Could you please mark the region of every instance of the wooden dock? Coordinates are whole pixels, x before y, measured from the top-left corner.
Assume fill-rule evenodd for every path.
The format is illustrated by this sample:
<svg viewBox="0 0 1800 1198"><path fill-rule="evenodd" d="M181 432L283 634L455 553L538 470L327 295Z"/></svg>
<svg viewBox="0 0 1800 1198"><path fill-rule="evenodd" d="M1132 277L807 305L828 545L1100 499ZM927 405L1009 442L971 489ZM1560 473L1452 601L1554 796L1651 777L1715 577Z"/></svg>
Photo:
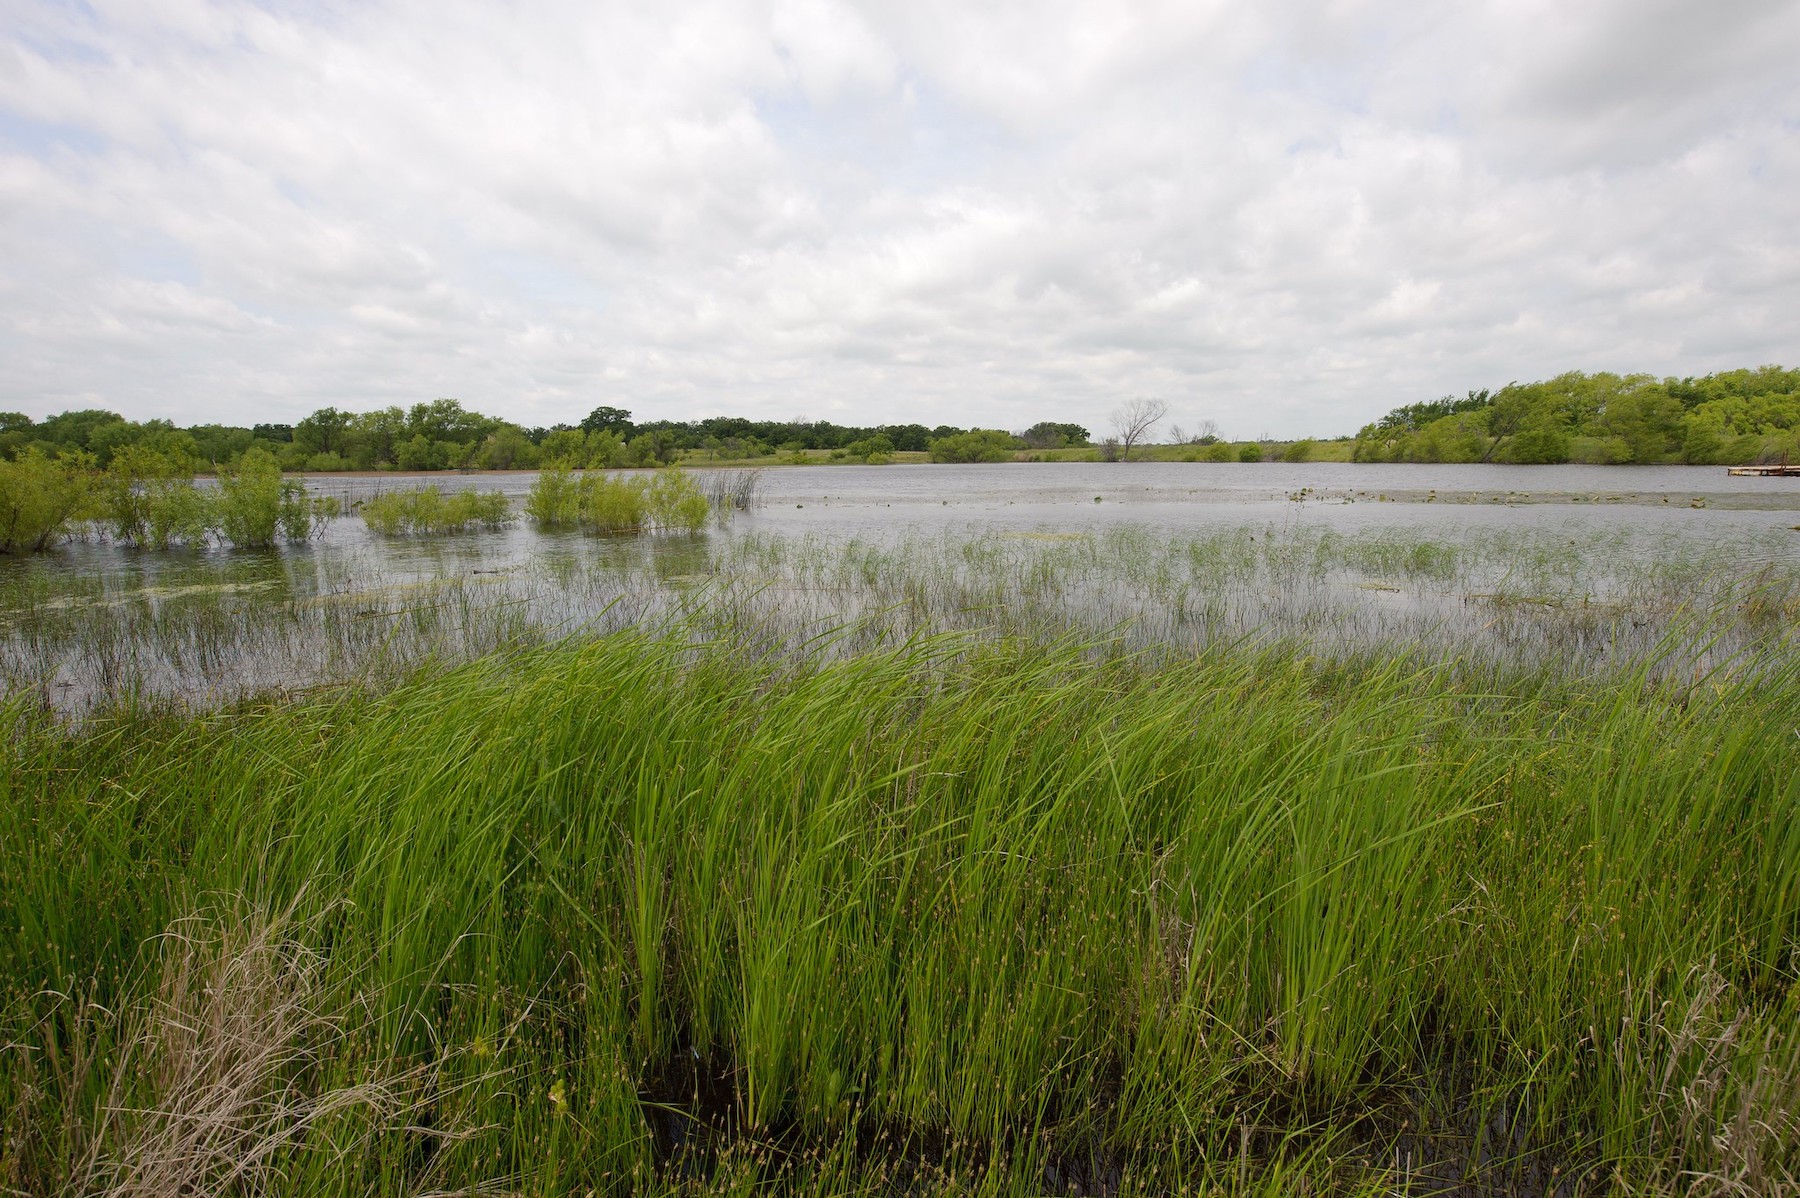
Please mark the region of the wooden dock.
<svg viewBox="0 0 1800 1198"><path fill-rule="evenodd" d="M1748 466L1728 467L1728 474L1734 476L1791 477L1800 477L1800 465L1791 465L1784 462L1780 464Z"/></svg>

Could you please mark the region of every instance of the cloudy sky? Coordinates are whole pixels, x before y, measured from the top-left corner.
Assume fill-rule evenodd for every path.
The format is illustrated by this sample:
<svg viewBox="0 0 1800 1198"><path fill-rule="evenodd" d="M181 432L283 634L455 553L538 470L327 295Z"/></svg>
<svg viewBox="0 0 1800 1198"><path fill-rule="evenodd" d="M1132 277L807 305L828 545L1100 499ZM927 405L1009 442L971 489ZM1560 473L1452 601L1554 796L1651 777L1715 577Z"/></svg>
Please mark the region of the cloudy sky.
<svg viewBox="0 0 1800 1198"><path fill-rule="evenodd" d="M648 418L711 415L1024 426L1045 417L1100 427L1123 399L1160 396L1185 423L1212 418L1231 436L1346 433L1396 404L1577 369L1689 374L1800 357L1800 3L1790 0L1489 0L1485 3L1087 0L734 0L478 3L467 0L217 3L196 0L0 1L0 408L32 414L103 405L133 417L242 423L450 396L530 425L569 421L606 402Z"/></svg>

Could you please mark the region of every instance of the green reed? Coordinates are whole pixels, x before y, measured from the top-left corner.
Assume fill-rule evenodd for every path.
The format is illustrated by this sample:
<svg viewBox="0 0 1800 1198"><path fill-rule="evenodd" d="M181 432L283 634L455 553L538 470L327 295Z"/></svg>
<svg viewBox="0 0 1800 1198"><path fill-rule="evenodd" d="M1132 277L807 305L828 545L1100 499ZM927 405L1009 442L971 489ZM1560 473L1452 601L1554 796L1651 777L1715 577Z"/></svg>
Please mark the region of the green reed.
<svg viewBox="0 0 1800 1198"><path fill-rule="evenodd" d="M460 490L446 494L433 484L418 488L383 492L364 501L361 506L361 516L369 529L383 535L454 535L476 530L497 531L514 523L516 519L506 495L497 491Z"/></svg>
<svg viewBox="0 0 1800 1198"><path fill-rule="evenodd" d="M98 1186L130 1169L212 1185L246 1159L267 1193L521 1192L1381 1192L1450 1182L1601 1193L1782 1192L1800 1166L1800 737L1800 680L1790 664L1659 680L1642 666L1602 679L1466 674L1394 651L1331 664L1295 648L1218 645L1182 659L1103 644L946 635L873 648L765 655L743 634L709 642L690 627L520 648L398 687L192 716L119 711L70 730L15 701L0 803L1 1185L44 1195ZM235 1029L234 1050L210 1055L178 1026ZM280 1096L238 1112L229 1096Z"/></svg>

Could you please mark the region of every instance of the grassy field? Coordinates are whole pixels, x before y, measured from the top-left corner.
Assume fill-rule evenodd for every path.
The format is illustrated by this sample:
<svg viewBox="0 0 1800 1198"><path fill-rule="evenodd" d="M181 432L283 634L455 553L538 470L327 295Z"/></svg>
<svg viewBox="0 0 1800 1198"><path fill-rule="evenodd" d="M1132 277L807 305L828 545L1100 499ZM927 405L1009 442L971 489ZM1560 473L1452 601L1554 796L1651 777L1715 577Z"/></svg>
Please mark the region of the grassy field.
<svg viewBox="0 0 1800 1198"><path fill-rule="evenodd" d="M1249 1193L1778 1193L1793 1187L1800 1097L1800 678L1787 668L1656 681L1640 671L1584 683L1521 675L1484 684L1388 655L1332 666L1293 650L1220 646L1186 660L956 634L836 656L753 655L738 644L632 631L498 655L393 689L187 716L114 713L71 730L23 700L10 704L0 818L1 1186L23 1193Z"/></svg>

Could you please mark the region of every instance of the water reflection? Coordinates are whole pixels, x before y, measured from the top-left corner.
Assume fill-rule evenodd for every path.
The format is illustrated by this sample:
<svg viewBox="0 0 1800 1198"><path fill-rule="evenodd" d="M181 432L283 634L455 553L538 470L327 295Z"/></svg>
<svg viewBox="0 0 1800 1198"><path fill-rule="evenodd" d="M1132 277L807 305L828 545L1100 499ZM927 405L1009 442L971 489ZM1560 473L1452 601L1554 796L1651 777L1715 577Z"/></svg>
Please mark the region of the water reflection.
<svg viewBox="0 0 1800 1198"><path fill-rule="evenodd" d="M850 624L837 643L862 644L950 627L1049 637L1074 629L1178 651L1245 636L1302 637L1326 654L1390 645L1523 667L1586 671L1655 654L1669 633L1699 619L1717 639L1684 668L1747 654L1788 651L1800 588L1800 483L1678 468L1018 465L962 468L793 468L764 476L764 505L700 537L611 538L519 528L438 538L377 538L354 517L330 522L314 542L267 551L138 551L86 540L33 559L0 562L0 674L8 690L68 711L99 701L172 696L205 704L339 680L382 682L419 665L643 622L686 620L691 631L769 649L801 643ZM310 481L349 500L409 481L385 477ZM430 480L525 492L530 475ZM1520 485L1531 479L1530 499L1479 502L1466 498ZM1598 476L1631 490L1576 492L1573 484ZM1349 495L1331 492L1346 476L1359 484Z"/></svg>

